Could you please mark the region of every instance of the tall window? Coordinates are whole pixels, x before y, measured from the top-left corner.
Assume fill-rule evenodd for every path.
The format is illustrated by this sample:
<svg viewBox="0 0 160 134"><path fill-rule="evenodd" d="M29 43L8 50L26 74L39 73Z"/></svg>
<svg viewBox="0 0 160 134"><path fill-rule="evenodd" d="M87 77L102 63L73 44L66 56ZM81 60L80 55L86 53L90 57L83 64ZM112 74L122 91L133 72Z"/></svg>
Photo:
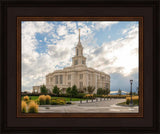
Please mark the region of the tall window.
<svg viewBox="0 0 160 134"><path fill-rule="evenodd" d="M80 74L80 79L83 79L83 74Z"/></svg>
<svg viewBox="0 0 160 134"><path fill-rule="evenodd" d="M63 84L63 75L60 75L60 84Z"/></svg>
<svg viewBox="0 0 160 134"><path fill-rule="evenodd" d="M71 82L68 82L68 86L71 87Z"/></svg>
<svg viewBox="0 0 160 134"><path fill-rule="evenodd" d="M86 61L82 60L82 64L85 64L85 62Z"/></svg>
<svg viewBox="0 0 160 134"><path fill-rule="evenodd" d="M68 80L71 80L71 75L68 75Z"/></svg>
<svg viewBox="0 0 160 134"><path fill-rule="evenodd" d="M75 60L75 65L79 64L78 63L78 60Z"/></svg>
<svg viewBox="0 0 160 134"><path fill-rule="evenodd" d="M56 75L55 78L55 83L58 84L58 75Z"/></svg>
<svg viewBox="0 0 160 134"><path fill-rule="evenodd" d="M80 89L84 88L83 87L83 82L78 83L80 84Z"/></svg>

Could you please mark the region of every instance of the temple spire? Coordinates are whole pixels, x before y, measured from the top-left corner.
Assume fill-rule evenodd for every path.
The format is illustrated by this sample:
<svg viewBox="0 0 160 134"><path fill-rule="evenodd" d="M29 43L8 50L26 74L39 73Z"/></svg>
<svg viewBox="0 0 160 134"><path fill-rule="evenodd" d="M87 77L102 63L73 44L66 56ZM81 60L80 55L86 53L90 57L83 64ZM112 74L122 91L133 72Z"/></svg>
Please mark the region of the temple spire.
<svg viewBox="0 0 160 134"><path fill-rule="evenodd" d="M80 28L79 30L79 43L80 41Z"/></svg>

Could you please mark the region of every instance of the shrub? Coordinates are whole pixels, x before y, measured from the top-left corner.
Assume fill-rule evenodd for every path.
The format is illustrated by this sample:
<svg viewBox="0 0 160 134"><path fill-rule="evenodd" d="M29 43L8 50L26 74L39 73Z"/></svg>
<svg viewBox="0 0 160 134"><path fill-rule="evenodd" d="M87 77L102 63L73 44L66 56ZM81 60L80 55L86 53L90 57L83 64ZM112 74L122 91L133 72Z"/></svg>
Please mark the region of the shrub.
<svg viewBox="0 0 160 134"><path fill-rule="evenodd" d="M38 113L38 105L33 101L32 100L29 104L28 111L28 113Z"/></svg>
<svg viewBox="0 0 160 134"><path fill-rule="evenodd" d="M50 104L51 100L51 96L47 95L46 96L46 104Z"/></svg>
<svg viewBox="0 0 160 134"><path fill-rule="evenodd" d="M139 96L134 96L132 97L133 103L134 105L138 105L139 103ZM126 104L129 104L131 100L131 97L126 97Z"/></svg>
<svg viewBox="0 0 160 134"><path fill-rule="evenodd" d="M62 105L66 104L66 101L63 99L53 99L51 102L52 105Z"/></svg>
<svg viewBox="0 0 160 134"><path fill-rule="evenodd" d="M66 104L73 104L70 102L66 102Z"/></svg>
<svg viewBox="0 0 160 134"><path fill-rule="evenodd" d="M86 98L90 98L88 99L95 98L95 95L93 94L87 94L83 97Z"/></svg>
<svg viewBox="0 0 160 134"><path fill-rule="evenodd" d="M66 104L66 101L63 99L57 99L57 103L60 105L62 105Z"/></svg>
<svg viewBox="0 0 160 134"><path fill-rule="evenodd" d="M39 105L40 105L40 102L38 98L36 101L35 99L35 103Z"/></svg>
<svg viewBox="0 0 160 134"><path fill-rule="evenodd" d="M76 98L84 98L85 94L84 93L80 93L74 96Z"/></svg>
<svg viewBox="0 0 160 134"><path fill-rule="evenodd" d="M22 113L26 113L27 111L27 105L25 101L21 101L21 111Z"/></svg>
<svg viewBox="0 0 160 134"><path fill-rule="evenodd" d="M24 96L23 99L25 101L29 101L29 96Z"/></svg>
<svg viewBox="0 0 160 134"><path fill-rule="evenodd" d="M57 100L51 100L51 105L58 105L58 104Z"/></svg>
<svg viewBox="0 0 160 134"><path fill-rule="evenodd" d="M44 95L40 95L39 98L39 104L41 105L45 105L46 103L46 96Z"/></svg>

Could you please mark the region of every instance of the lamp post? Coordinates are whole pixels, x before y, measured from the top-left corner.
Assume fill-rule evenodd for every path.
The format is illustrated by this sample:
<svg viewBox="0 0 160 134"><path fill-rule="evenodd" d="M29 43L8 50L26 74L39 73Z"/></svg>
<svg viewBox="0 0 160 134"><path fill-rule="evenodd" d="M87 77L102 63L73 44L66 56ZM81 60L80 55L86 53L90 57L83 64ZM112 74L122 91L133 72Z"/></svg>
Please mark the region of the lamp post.
<svg viewBox="0 0 160 134"><path fill-rule="evenodd" d="M132 94L132 86L133 80L130 80L131 88L131 92L130 90L131 96L131 98L130 105L133 105Z"/></svg>

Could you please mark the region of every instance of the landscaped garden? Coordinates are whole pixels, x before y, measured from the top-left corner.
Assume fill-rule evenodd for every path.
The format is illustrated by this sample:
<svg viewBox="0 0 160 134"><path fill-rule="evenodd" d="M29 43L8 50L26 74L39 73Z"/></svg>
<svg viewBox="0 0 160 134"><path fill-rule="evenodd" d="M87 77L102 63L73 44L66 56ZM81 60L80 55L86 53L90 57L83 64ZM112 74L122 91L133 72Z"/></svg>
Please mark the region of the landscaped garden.
<svg viewBox="0 0 160 134"><path fill-rule="evenodd" d="M92 100L92 101L97 98L102 98L100 99L101 101L103 97L104 99L115 99L126 98L126 102L120 105L128 105L130 101L130 95L121 95L121 93L120 91L118 95L109 95L110 91L111 90L99 88L97 91L97 94L93 94L93 93L95 89L94 87L88 87L83 90L78 90L76 86L70 87L66 89L66 93L65 94L61 92L61 90L56 86L53 87L52 93L48 93L48 91L44 85L41 88L41 93L39 94L32 94L22 95L21 98L21 111L24 113L37 113L39 105L66 105L74 103L74 101L80 101L80 104L85 99L88 104L88 100ZM135 96L133 96L133 103L134 105L138 105L138 98Z"/></svg>
<svg viewBox="0 0 160 134"><path fill-rule="evenodd" d="M126 101L118 104L117 105L127 106L130 105L131 100L131 96L127 96L129 97L126 97ZM133 107L134 106L140 105L139 104L139 96L132 96Z"/></svg>

